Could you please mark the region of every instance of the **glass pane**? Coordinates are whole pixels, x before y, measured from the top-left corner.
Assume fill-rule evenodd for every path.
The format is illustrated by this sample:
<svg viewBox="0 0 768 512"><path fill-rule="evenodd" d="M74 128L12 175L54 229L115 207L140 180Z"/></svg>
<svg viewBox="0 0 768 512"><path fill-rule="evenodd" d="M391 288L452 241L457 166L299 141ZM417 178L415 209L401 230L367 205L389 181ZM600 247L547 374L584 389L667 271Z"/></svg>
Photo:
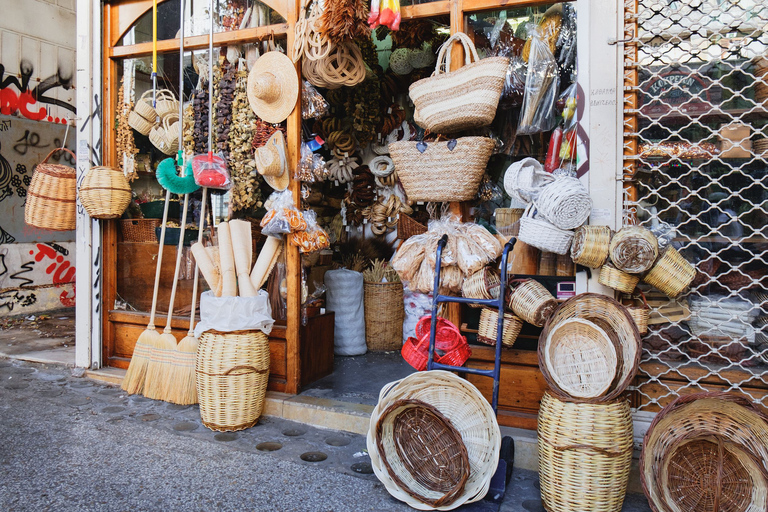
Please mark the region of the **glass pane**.
<svg viewBox="0 0 768 512"><path fill-rule="evenodd" d="M249 28L273 24L285 23L285 19L276 12L257 0L219 0L215 1L214 33L223 32L245 28ZM185 27L185 36L208 34L210 29L209 2L204 0L188 0L184 3L186 8ZM180 0L169 0L158 5L158 40L171 39L177 39L180 27ZM129 45L148 42L152 42L152 11L150 10L137 20L131 28L119 39L117 46Z"/></svg>

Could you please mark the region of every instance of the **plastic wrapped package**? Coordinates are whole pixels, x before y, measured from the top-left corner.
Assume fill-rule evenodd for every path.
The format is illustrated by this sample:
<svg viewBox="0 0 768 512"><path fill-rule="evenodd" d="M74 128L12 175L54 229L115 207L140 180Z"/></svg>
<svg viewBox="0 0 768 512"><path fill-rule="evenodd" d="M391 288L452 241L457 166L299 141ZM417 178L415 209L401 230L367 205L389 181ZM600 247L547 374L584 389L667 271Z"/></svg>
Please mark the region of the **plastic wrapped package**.
<svg viewBox="0 0 768 512"><path fill-rule="evenodd" d="M301 143L300 158L294 174L294 179L306 183L314 183L316 180L316 176L314 172L314 154L307 143Z"/></svg>
<svg viewBox="0 0 768 512"><path fill-rule="evenodd" d="M501 243L498 238L493 235L485 228L479 224L467 223L462 226L465 235L472 239L481 249L487 257L487 262L493 261L501 255L503 248Z"/></svg>
<svg viewBox="0 0 768 512"><path fill-rule="evenodd" d="M470 236L457 236L457 258L458 268L466 275L470 275L483 268L488 261L488 255Z"/></svg>
<svg viewBox="0 0 768 512"><path fill-rule="evenodd" d="M334 354L342 356L363 355L366 351L364 310L363 295L363 273L342 269L329 271L325 274L326 296L326 310L335 312L334 347Z"/></svg>
<svg viewBox="0 0 768 512"><path fill-rule="evenodd" d="M318 214L313 210L307 210L301 213L306 224L306 229L292 232L287 238L290 243L298 247L301 253L307 253L329 248L330 244L328 235L318 224L316 219Z"/></svg>
<svg viewBox="0 0 768 512"><path fill-rule="evenodd" d="M302 214L298 210L295 205L292 194L289 190L276 192L271 195L265 205L267 212L261 220L262 234L270 236L280 237L281 235L297 231L305 231L307 228L307 223Z"/></svg>
<svg viewBox="0 0 768 512"><path fill-rule="evenodd" d="M543 39L539 27L529 27L531 41L523 101L518 129L518 134L534 134L551 130L556 122L555 105L559 83L559 78L557 64L547 42Z"/></svg>
<svg viewBox="0 0 768 512"><path fill-rule="evenodd" d="M311 83L305 80L302 83L301 99L302 111L302 119L320 118L329 115L329 104Z"/></svg>
<svg viewBox="0 0 768 512"><path fill-rule="evenodd" d="M219 154L210 153L205 155L197 155L192 160L192 168L195 181L199 186L218 189L229 189L231 185L230 176L225 159Z"/></svg>
<svg viewBox="0 0 768 512"><path fill-rule="evenodd" d="M195 337L199 337L204 331L213 330L224 332L229 332L243 330L260 330L266 334L270 334L274 321L268 293L261 289L255 297L217 297L210 291L202 292L200 300L200 311L201 319L195 328Z"/></svg>
<svg viewBox="0 0 768 512"><path fill-rule="evenodd" d="M405 316L403 324L403 340L407 340L410 337L414 337L416 325L421 317L430 313L432 305L432 295L417 292L410 290L406 285L404 288L404 302Z"/></svg>
<svg viewBox="0 0 768 512"><path fill-rule="evenodd" d="M419 270L425 254L425 243L428 238L426 234L412 236L404 241L393 256L390 262L391 266L396 270L400 278L405 284L412 280Z"/></svg>

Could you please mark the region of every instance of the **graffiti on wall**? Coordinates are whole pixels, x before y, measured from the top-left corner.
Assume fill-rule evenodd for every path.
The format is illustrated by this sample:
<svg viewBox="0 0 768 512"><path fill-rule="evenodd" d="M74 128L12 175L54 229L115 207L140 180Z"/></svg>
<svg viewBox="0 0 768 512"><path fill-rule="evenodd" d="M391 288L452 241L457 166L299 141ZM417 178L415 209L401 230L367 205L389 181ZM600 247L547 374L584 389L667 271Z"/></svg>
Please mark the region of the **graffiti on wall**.
<svg viewBox="0 0 768 512"><path fill-rule="evenodd" d="M5 74L5 66L0 63L0 114L6 115L19 116L36 121L47 121L57 123L67 123L67 118L52 115L50 106L60 107L73 113L77 112L74 106L67 102L50 96L50 91L60 87L66 90L74 89L74 75L72 70L60 64L56 73L46 78L42 79L34 89L30 89L30 85L34 72L34 67L28 59L22 59L19 64L19 77Z"/></svg>

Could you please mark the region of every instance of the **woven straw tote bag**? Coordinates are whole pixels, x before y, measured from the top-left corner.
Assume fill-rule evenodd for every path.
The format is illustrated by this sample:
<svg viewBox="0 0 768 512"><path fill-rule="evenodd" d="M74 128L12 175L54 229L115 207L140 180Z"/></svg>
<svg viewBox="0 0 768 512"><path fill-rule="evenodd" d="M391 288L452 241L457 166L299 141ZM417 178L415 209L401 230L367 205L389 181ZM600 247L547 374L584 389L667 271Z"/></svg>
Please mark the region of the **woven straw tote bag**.
<svg viewBox="0 0 768 512"><path fill-rule="evenodd" d="M449 133L489 125L495 116L502 90L509 59L505 57L490 57L480 60L473 43L466 34L459 32L449 38L439 49L435 70L432 76L413 83L409 88L410 97L415 107L414 118L417 124L435 133ZM465 65L458 70L449 72L451 59L451 49L456 40L464 46Z"/></svg>

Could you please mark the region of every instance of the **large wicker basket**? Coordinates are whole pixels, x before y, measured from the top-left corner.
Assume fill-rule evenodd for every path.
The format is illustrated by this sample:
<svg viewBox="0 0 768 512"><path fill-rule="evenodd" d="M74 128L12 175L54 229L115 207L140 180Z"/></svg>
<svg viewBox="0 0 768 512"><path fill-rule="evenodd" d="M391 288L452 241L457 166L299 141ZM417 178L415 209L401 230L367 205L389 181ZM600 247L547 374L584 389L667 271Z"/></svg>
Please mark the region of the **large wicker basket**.
<svg viewBox="0 0 768 512"><path fill-rule="evenodd" d="M405 315L403 296L403 286L401 282L381 283L365 281L364 286L364 307L366 344L368 349L372 351L383 350L400 350L402 347L403 331L402 327Z"/></svg>
<svg viewBox="0 0 768 512"><path fill-rule="evenodd" d="M246 429L256 424L263 409L269 374L270 355L268 337L260 330L224 332L209 330L200 335L196 361L197 387L202 422L208 428L219 431L234 431Z"/></svg>
<svg viewBox="0 0 768 512"><path fill-rule="evenodd" d="M53 164L48 163L49 158L58 151L65 151L76 159L75 154L65 148L58 148L51 151L40 164L36 166L31 182L28 188L24 216L26 224L39 228L58 231L67 231L76 229L76 205L77 185L76 170L65 165Z"/></svg>
<svg viewBox="0 0 768 512"><path fill-rule="evenodd" d="M86 174L79 188L79 194L80 200L89 216L98 219L110 219L120 217L128 206L131 200L131 188L124 174L117 169L109 167L94 167Z"/></svg>
<svg viewBox="0 0 768 512"><path fill-rule="evenodd" d="M527 279L517 283L512 283L513 285L510 297L508 301L508 307L519 317L525 321L539 327L543 326L552 313L557 307L557 301L545 287L540 283L532 279Z"/></svg>
<svg viewBox="0 0 768 512"><path fill-rule="evenodd" d="M768 418L743 397L721 392L706 392L679 397L657 414L645 435L640 462L642 485L652 509L656 512L678 511L683 512L717 511L722 512L761 511L768 510L768 437Z"/></svg>
<svg viewBox="0 0 768 512"><path fill-rule="evenodd" d="M464 279L462 286L462 294L464 298L481 299L493 299L498 297L500 288L500 277L498 272L491 266L487 266L474 273ZM470 307L481 307L475 304L469 304Z"/></svg>
<svg viewBox="0 0 768 512"><path fill-rule="evenodd" d="M633 292L640 279L638 275L629 274L618 269L608 262L601 267L598 279L598 282L603 285L619 291L628 294Z"/></svg>
<svg viewBox="0 0 768 512"><path fill-rule="evenodd" d="M401 141L389 144L390 154L395 164L402 185L409 201L439 202L462 201L474 199L487 164L495 145L493 139L486 137L464 137L443 142Z"/></svg>
<svg viewBox="0 0 768 512"><path fill-rule="evenodd" d="M651 270L644 276L643 281L657 288L671 298L679 296L691 283L696 275L696 270L674 247L668 246Z"/></svg>
<svg viewBox="0 0 768 512"><path fill-rule="evenodd" d="M601 226L591 225L579 227L575 232L571 247L571 256L574 263L591 268L599 268L605 263L608 257L611 234L611 229L607 226Z"/></svg>
<svg viewBox="0 0 768 512"><path fill-rule="evenodd" d="M658 241L655 235L646 228L641 226L627 226L618 231L610 240L609 252L611 261L616 268L627 273L642 273L651 268L656 260L658 253Z"/></svg>
<svg viewBox="0 0 768 512"><path fill-rule="evenodd" d="M477 341L488 345L495 346L497 341L498 327L498 310L487 308L482 308L478 326ZM522 328L523 324L522 320L510 313L504 313L502 337L502 345L507 348L512 348Z"/></svg>
<svg viewBox="0 0 768 512"><path fill-rule="evenodd" d="M156 229L161 223L161 219L123 219L119 221L120 225L120 230L123 236L123 242L152 243L157 243L158 239L156 235Z"/></svg>
<svg viewBox="0 0 768 512"><path fill-rule="evenodd" d="M541 402L538 419L538 450L541 497L545 508L548 512L572 512L579 511L602 512L619 512L622 508L629 476L633 447L633 429L629 403L625 399L602 404L586 404L561 401L546 391Z"/></svg>

